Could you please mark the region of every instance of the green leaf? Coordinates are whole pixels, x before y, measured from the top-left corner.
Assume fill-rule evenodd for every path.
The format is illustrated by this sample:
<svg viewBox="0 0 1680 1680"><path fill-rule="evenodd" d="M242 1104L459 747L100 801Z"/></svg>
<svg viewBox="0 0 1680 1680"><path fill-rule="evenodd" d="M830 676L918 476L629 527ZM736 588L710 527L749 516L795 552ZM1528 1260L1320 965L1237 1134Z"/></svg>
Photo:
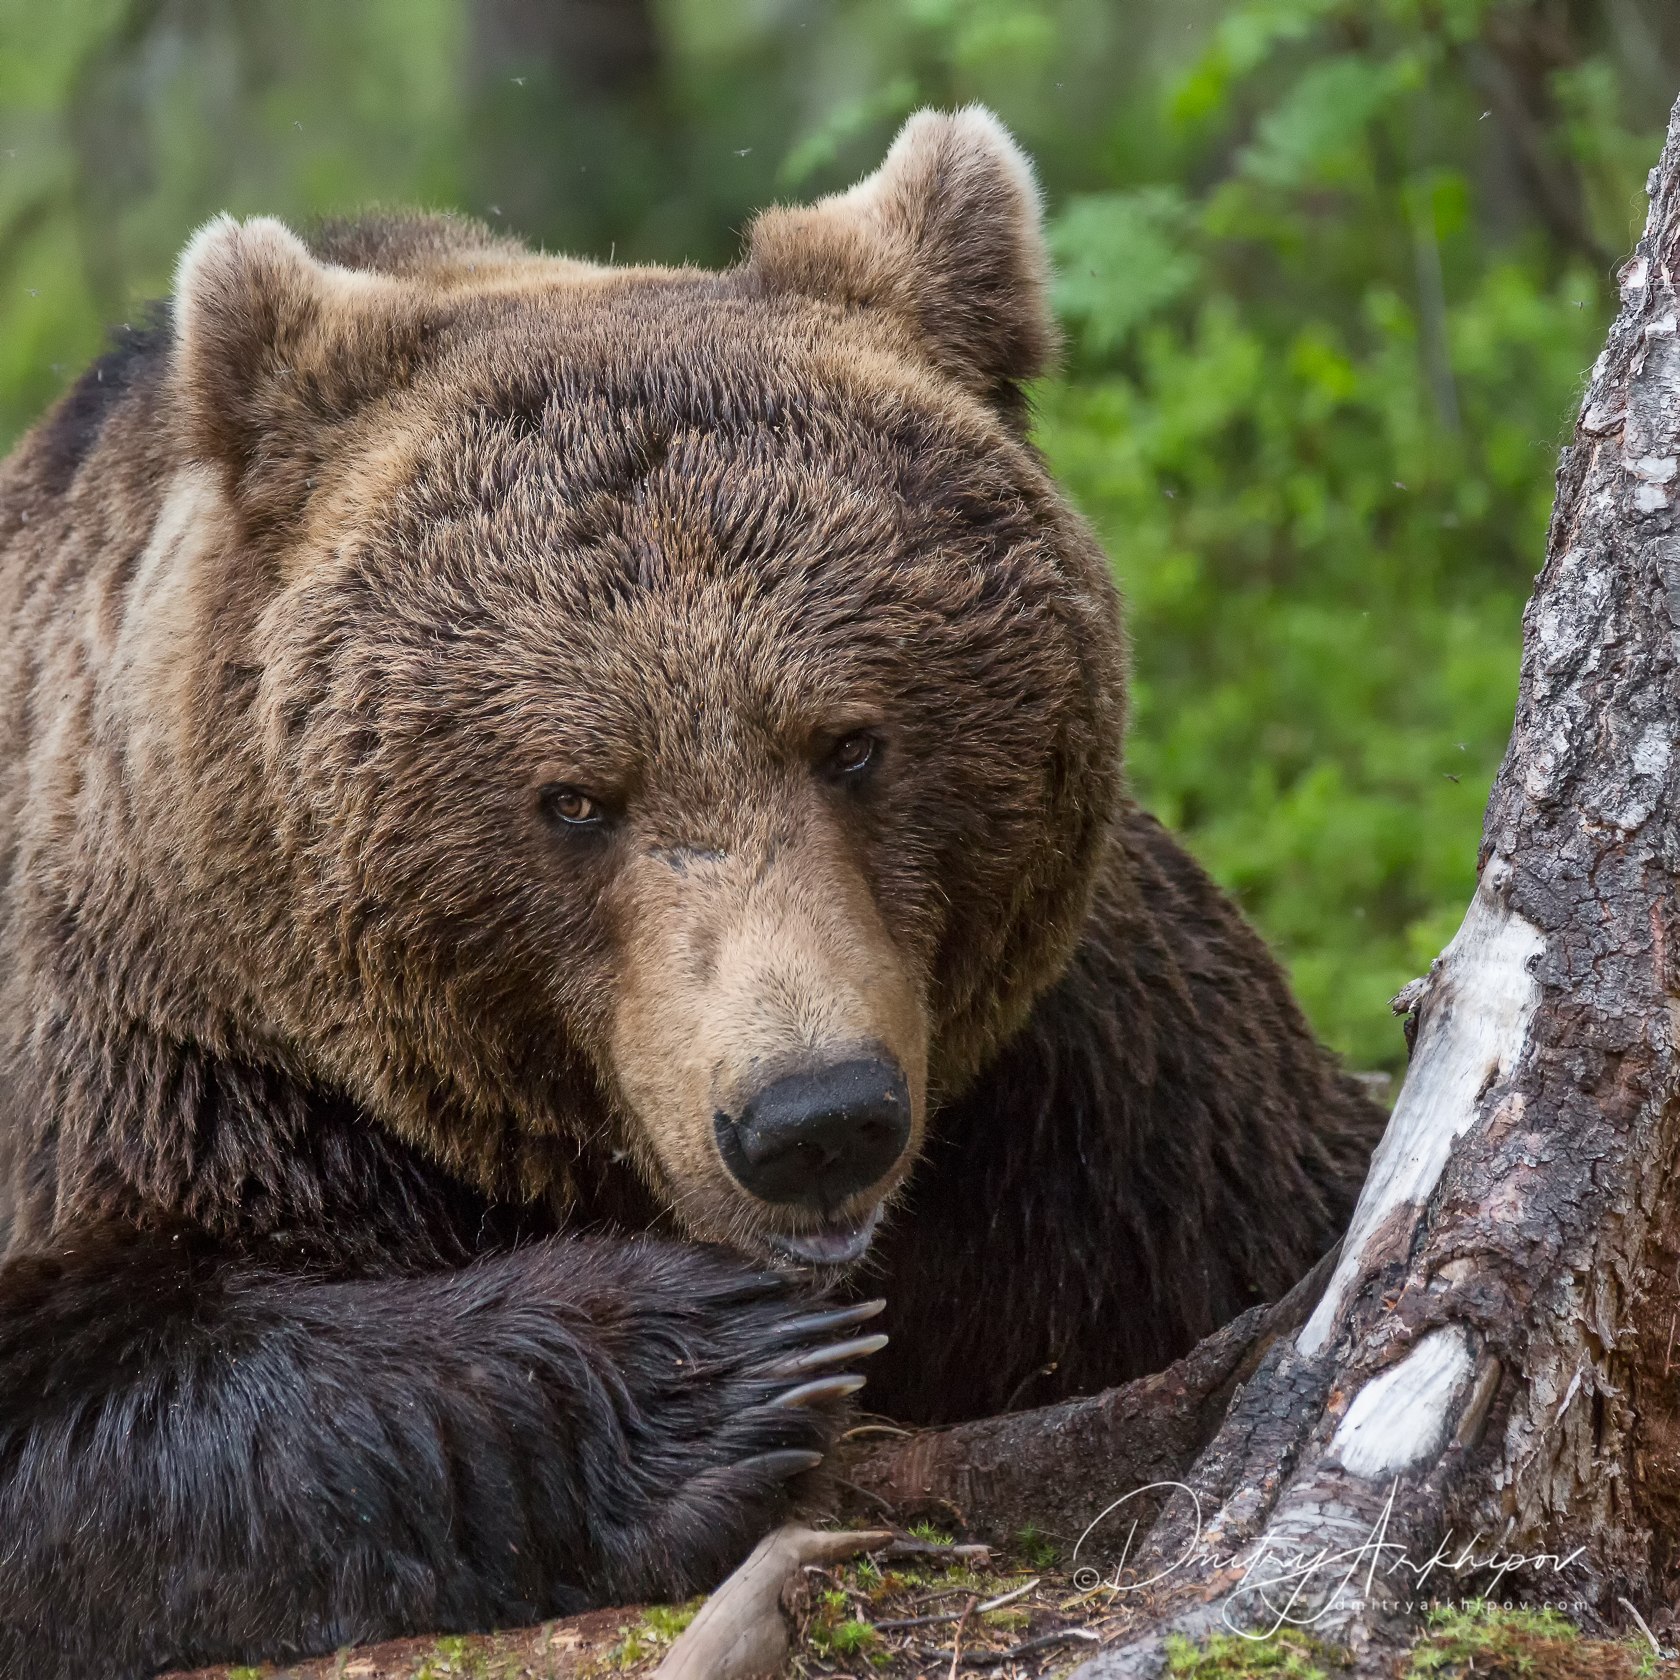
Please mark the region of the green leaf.
<svg viewBox="0 0 1680 1680"><path fill-rule="evenodd" d="M1087 354L1099 357L1121 345L1139 325L1192 290L1201 276L1201 264L1190 244L1193 215L1178 190L1167 186L1074 198L1050 229L1051 248L1057 263L1056 306Z"/></svg>
<svg viewBox="0 0 1680 1680"><path fill-rule="evenodd" d="M1402 83L1393 65L1347 54L1316 63L1303 72L1276 107L1265 114L1257 126L1255 141L1241 154L1240 171L1251 180L1275 188L1288 189L1345 180L1357 173L1363 162L1370 122L1394 97Z"/></svg>
<svg viewBox="0 0 1680 1680"><path fill-rule="evenodd" d="M918 102L919 94L915 79L900 74L875 91L837 105L822 120L789 148L778 172L778 180L789 189L801 187L813 177L832 167L846 145L873 127L908 114Z"/></svg>

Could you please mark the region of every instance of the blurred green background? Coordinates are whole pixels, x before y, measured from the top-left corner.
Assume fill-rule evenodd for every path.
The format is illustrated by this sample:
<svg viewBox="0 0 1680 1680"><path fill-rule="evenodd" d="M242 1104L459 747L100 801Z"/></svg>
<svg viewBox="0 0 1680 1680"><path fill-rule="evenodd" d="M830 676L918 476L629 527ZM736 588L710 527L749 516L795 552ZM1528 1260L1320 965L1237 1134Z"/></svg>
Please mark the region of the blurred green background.
<svg viewBox="0 0 1680 1680"><path fill-rule="evenodd" d="M1070 349L1064 373L1038 392L1038 439L1106 541L1129 604L1137 667L1130 761L1137 788L1240 899L1281 954L1316 1025L1361 1068L1394 1068L1404 1055L1385 1000L1450 937L1471 889L1482 808L1511 723L1523 601L1542 554L1556 454L1612 309L1614 265L1636 236L1669 102L1680 89L1680 5L1671 0L85 0L0 0L0 442L10 443L99 346L103 330L167 290L175 252L213 211L309 216L378 201L461 207L548 246L602 257L726 262L753 207L841 186L873 166L902 116L921 103L988 102L1040 162Z"/></svg>

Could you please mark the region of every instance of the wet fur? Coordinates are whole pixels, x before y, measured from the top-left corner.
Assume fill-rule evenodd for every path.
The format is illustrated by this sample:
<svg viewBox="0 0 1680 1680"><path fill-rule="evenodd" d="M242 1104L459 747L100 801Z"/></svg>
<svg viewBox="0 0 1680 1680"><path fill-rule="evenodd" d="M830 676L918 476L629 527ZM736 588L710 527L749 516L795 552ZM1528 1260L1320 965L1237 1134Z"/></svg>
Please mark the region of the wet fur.
<svg viewBox="0 0 1680 1680"><path fill-rule="evenodd" d="M314 612L364 508L401 495L434 422L465 455L440 464L484 531L532 489L528 464L574 406L608 400L646 425L582 428L553 545L689 541L687 519L740 544L722 572L695 554L696 599L719 602L814 523L773 519L785 440L815 452L832 543L883 559L875 613L912 612L917 557L960 545L966 634L996 650L944 702L913 786L822 830L723 759L668 800L671 832L616 913L677 918L641 964L654 987L702 974L742 888L683 822L723 785L754 890L780 893L762 926L818 929L868 879L861 961L900 964L906 1002L862 1022L875 1035L931 1033L923 1151L857 1288L887 1294L893 1342L872 1376L871 1405L929 1422L1082 1392L1153 1369L1246 1306L1284 1290L1343 1228L1380 1119L1310 1036L1266 950L1173 840L1126 799L1118 774L1124 648L1104 560L1020 440L1021 386L1050 352L1035 204L1019 156L979 117L916 120L882 180L819 206L767 214L737 271L637 271L577 299L599 276L451 221L380 219L322 230L314 250L346 271L341 309L304 290L284 231L209 238L183 309L91 371L0 471L0 739L0 1055L0 1674L114 1680L179 1665L300 1655L352 1640L527 1621L610 1599L680 1594L710 1582L807 1488L782 1453L823 1447L837 1413L772 1407L774 1360L822 1341L805 1284L686 1240L680 1162L711 1171L691 1141L648 1143L625 1118L603 998L609 946L580 909L496 872L520 820L466 780L446 859L428 856L429 769L462 661L500 657L471 645L471 546L412 581L392 557L380 600L424 693L322 683L332 647L294 647L277 599ZM604 669L680 738L687 702L649 685L657 651L625 646ZM776 881L795 854L839 883L831 895ZM546 992L528 977L559 948L577 969ZM571 324L562 361L533 287ZM459 650L438 648L455 588ZM623 1054L665 1055L651 1026ZM822 602L857 611L847 578ZM636 594L634 570L594 586Z"/></svg>
<svg viewBox="0 0 1680 1680"><path fill-rule="evenodd" d="M0 1597L0 1673L39 1680L136 1675L246 1655L284 1660L395 1632L523 1625L602 1602L683 1597L738 1561L746 1511L762 1522L785 1501L785 1475L766 1454L822 1447L828 1431L817 1414L770 1403L789 1384L762 1373L766 1353L798 1350L785 1284L717 1258L646 1240L537 1242L447 1269L381 1276L226 1250L192 1230L97 1231L9 1263L0 1282L0 1529L7 1537Z"/></svg>

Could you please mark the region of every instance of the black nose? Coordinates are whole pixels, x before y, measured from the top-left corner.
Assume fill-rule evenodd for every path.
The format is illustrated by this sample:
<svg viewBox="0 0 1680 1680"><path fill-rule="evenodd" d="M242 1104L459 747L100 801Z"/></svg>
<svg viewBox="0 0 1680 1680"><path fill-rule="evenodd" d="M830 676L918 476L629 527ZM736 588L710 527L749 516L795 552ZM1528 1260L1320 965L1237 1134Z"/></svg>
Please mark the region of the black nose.
<svg viewBox="0 0 1680 1680"><path fill-rule="evenodd" d="M719 1146L726 1164L741 1184L758 1198L779 1203L802 1203L828 1211L881 1178L903 1152L911 1130L911 1106L906 1077L894 1061L871 1056L780 1077L751 1096L736 1119L720 1113L715 1119Z"/></svg>

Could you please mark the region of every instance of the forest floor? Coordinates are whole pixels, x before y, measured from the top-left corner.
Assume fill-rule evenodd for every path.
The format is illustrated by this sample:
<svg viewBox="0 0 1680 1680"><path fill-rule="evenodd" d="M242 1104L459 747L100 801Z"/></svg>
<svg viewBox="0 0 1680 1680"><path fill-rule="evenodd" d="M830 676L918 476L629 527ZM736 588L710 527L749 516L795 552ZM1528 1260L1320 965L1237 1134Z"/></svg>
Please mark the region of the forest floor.
<svg viewBox="0 0 1680 1680"><path fill-rule="evenodd" d="M1048 1545L1027 1534L1013 1554L949 1547L925 1529L916 1537L925 1554L807 1570L784 1601L796 1634L787 1674L794 1680L954 1680L958 1674L1029 1680L1064 1674L1149 1619L1148 1599L1075 1584ZM177 1680L642 1680L653 1674L702 1601L685 1605L601 1610L534 1628L485 1636L412 1639L367 1647L292 1666L206 1670ZM1503 1609L1474 1602L1433 1612L1411 1650L1392 1657L1393 1680L1635 1680L1680 1677L1680 1662L1658 1655L1646 1640L1590 1639L1554 1611ZM1167 1680L1344 1680L1353 1673L1346 1654L1291 1629L1264 1640L1219 1637L1204 1646L1172 1645Z"/></svg>

